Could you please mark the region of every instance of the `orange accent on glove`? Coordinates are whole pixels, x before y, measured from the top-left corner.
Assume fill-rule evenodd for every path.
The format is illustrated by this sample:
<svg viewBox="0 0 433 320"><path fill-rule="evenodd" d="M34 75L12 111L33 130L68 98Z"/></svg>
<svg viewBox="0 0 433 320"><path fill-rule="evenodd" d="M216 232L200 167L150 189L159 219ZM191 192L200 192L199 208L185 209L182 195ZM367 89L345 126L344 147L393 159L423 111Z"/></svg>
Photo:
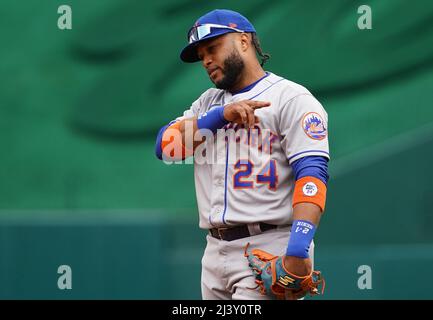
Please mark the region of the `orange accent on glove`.
<svg viewBox="0 0 433 320"><path fill-rule="evenodd" d="M249 242L244 248L244 256L248 259L249 265L253 273L257 287L248 289L254 290L258 288L261 294L266 295L274 296L278 299L283 299L292 300L299 299L308 294L312 296L319 294L319 288L321 288L321 294L323 294L325 287L325 281L322 276L320 271L312 270L309 275L302 276L298 276L290 272L285 268L282 256L276 256L263 250L257 249L249 249ZM268 279L270 274L273 279ZM267 277L264 273L268 275Z"/></svg>

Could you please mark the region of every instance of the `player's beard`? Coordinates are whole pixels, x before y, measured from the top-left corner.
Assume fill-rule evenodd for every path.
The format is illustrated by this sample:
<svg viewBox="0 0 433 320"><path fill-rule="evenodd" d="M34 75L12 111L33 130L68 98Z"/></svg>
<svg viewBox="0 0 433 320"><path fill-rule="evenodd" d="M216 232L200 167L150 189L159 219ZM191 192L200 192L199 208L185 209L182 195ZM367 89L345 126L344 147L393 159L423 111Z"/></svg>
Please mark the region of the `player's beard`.
<svg viewBox="0 0 433 320"><path fill-rule="evenodd" d="M230 91L231 88L235 87L237 83L240 78L245 66L244 62L238 52L234 49L230 55L225 59L224 64L223 71L222 69L223 77L221 81L215 82L216 88Z"/></svg>

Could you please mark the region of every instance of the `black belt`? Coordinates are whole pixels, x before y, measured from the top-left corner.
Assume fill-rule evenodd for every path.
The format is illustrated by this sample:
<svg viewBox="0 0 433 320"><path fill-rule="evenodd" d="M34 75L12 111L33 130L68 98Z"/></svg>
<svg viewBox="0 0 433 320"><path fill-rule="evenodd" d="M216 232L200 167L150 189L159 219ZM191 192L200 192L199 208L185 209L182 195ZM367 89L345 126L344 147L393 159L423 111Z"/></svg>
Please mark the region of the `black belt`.
<svg viewBox="0 0 433 320"><path fill-rule="evenodd" d="M250 233L247 225L238 226L223 228L215 228L209 229L210 235L218 239L227 241L231 241L251 236L254 235ZM261 232L265 232L265 231L277 228L277 225L273 225L265 223L260 222L259 224Z"/></svg>

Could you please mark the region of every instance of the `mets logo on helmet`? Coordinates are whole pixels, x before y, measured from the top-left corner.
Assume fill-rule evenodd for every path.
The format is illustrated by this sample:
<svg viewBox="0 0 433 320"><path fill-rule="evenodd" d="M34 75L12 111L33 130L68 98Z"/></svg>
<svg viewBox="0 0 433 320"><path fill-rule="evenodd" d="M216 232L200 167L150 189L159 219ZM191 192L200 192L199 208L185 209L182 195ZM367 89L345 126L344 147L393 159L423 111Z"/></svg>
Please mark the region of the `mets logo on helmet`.
<svg viewBox="0 0 433 320"><path fill-rule="evenodd" d="M313 112L310 112L305 114L302 120L302 126L305 133L311 138L317 140L321 140L325 138L327 134L327 129L326 129L324 121L321 116L317 113Z"/></svg>

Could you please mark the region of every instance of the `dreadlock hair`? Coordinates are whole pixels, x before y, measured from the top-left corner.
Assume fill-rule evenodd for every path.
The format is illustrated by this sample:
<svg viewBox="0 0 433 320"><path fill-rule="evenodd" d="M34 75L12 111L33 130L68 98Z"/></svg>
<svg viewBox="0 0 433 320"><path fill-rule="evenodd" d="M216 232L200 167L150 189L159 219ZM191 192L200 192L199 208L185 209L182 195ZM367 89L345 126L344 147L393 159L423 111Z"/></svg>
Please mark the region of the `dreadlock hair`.
<svg viewBox="0 0 433 320"><path fill-rule="evenodd" d="M252 33L252 42L258 55L260 56L261 60L260 66L261 64L262 68L263 66L271 56L271 55L267 53L263 53L260 43L259 39L256 33Z"/></svg>

